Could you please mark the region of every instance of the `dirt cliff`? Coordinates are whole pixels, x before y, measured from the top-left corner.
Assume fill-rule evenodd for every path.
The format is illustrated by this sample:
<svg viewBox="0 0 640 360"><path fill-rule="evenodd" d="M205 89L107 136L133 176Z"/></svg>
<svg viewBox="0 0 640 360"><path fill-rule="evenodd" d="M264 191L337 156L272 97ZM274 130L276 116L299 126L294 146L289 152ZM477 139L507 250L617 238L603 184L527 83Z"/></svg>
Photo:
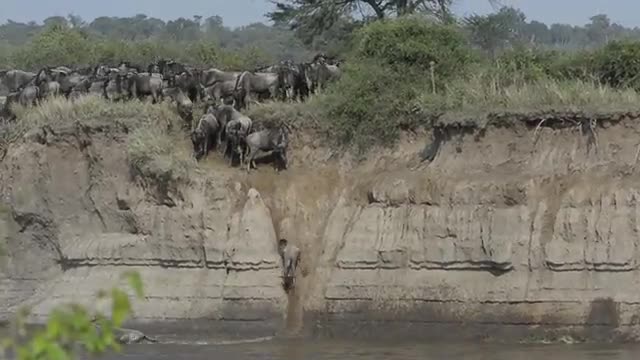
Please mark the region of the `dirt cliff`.
<svg viewBox="0 0 640 360"><path fill-rule="evenodd" d="M23 305L31 305L36 319L62 301L91 302L96 291L115 281L122 271L134 269L142 274L147 300L135 303L136 321L198 320L265 325L269 329L333 334L435 337L523 338L540 330L577 335L634 338L640 319L638 291L640 248L639 173L636 167L640 147L638 114L583 115L554 113L533 115L492 115L484 121L440 121L427 133L406 135L394 150L375 150L363 162L337 155L309 133L294 136L290 170L277 173L268 164L250 173L227 166L217 154L202 162L186 182L171 186L134 175L128 164L126 148L127 134L114 127L66 127L43 133L38 129L9 147L0 165L0 244L6 251L0 262L0 314L6 318ZM295 292L288 295L282 290L276 240L285 236L304 251Z"/></svg>

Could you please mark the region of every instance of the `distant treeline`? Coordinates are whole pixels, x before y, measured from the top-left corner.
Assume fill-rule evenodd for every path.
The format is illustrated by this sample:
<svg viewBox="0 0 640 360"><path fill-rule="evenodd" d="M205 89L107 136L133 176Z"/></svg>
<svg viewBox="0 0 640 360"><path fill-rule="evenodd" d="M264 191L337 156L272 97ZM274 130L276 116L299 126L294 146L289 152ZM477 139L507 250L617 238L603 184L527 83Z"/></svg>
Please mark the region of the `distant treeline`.
<svg viewBox="0 0 640 360"><path fill-rule="evenodd" d="M225 26L221 16L182 18L166 21L141 14L132 17L99 17L88 23L76 15L49 17L41 23L33 22L25 23L10 21L0 26L0 66L16 65L25 61L23 57L14 55L23 47L29 44L48 28L56 27L76 30L84 39L90 39L95 43L110 43L108 46L124 48L131 44L140 44L142 53L159 52L158 56L182 56L184 60L199 61L192 55L184 55L184 48L204 43L206 48L244 57L250 56L266 63L284 59L301 60L307 58L313 53L321 51L337 55L349 48L346 44L355 30L365 23L344 16L330 28L314 36L312 41L302 42L287 25L273 26L257 23L233 29ZM492 14L455 19L467 33L474 44L492 54L515 45L522 45L567 50L580 50L597 48L613 40L630 39L640 39L640 28L628 28L611 21L606 15L595 15L583 26L556 24L549 25L533 20L529 21L521 11L510 7L505 7ZM200 60L211 60L211 54L199 54ZM207 52L200 47L193 52Z"/></svg>
<svg viewBox="0 0 640 360"><path fill-rule="evenodd" d="M42 24L34 22L24 23L10 21L0 26L0 67L37 68L44 65L61 64L78 65L102 60L109 61L112 56L116 62L122 57L132 61L148 62L152 57L170 57L193 63L201 62L206 63L219 62L228 63L232 67L245 67L247 62L265 65L283 58L298 60L308 58L311 52L286 28L270 26L258 23L234 29L224 26L222 18L215 16L204 19L198 16L191 19L182 18L166 21L140 14L133 17L100 17L88 23L76 16L46 18ZM67 54L59 49L79 51Z"/></svg>

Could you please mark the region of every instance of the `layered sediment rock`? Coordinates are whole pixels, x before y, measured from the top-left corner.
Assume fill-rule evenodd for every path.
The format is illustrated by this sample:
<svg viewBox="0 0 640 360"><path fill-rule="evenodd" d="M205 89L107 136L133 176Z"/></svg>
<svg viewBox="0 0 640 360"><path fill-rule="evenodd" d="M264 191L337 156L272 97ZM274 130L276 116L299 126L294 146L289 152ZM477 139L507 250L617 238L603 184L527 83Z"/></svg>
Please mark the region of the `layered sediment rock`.
<svg viewBox="0 0 640 360"><path fill-rule="evenodd" d="M0 285L1 314L10 315L20 304L29 304L40 317L62 300L90 301L97 290L117 281L120 273L134 268L142 273L147 299L135 304L137 320L202 319L225 321L273 321L275 329L286 316L294 316L308 328L368 331L375 328L388 332L391 325L415 336L419 329L464 328L483 326L511 330L515 328L604 329L610 334L635 336L640 302L637 290L639 269L637 139L639 129L632 115L602 117L597 128L597 141L567 125L564 116L557 121L550 120L533 136L538 122L524 117L481 129L462 129L459 124L443 125L447 134L428 161L418 162L427 137L404 142L395 150L379 154L358 165L327 161L313 163L314 155L294 141L294 162L288 172L277 174L266 168L251 174L217 165L214 172L195 172L190 183L180 185L179 194L170 205L156 199L150 190L130 177L124 148L125 135L94 134L88 147L78 145L73 134L63 135L45 145L29 141L11 146L0 168L2 203L0 210L0 237L8 249ZM297 244L303 252L296 292L288 295L282 290L276 243L280 235Z"/></svg>

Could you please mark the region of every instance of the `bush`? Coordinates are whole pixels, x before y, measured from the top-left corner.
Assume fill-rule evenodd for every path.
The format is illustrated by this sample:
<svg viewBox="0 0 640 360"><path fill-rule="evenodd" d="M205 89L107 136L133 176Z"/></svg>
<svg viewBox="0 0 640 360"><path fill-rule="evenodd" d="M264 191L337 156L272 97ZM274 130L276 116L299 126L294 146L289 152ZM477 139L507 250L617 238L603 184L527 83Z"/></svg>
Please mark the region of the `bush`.
<svg viewBox="0 0 640 360"><path fill-rule="evenodd" d="M614 87L631 87L635 89L640 89L640 42L621 41L616 41L610 43L602 49L598 51L594 54L594 69L601 82Z"/></svg>
<svg viewBox="0 0 640 360"><path fill-rule="evenodd" d="M467 42L459 28L435 23L416 17L406 17L398 19L374 22L362 28L356 35L354 54L357 59L362 60L367 59L377 61L381 64L392 65L402 72L407 66L425 71L429 71L431 60L435 63L436 71L439 79L444 82L451 77L460 74L475 59Z"/></svg>
<svg viewBox="0 0 640 360"><path fill-rule="evenodd" d="M412 113L411 104L418 95L424 92L429 92L430 83L419 71L410 67L406 67L403 72L392 70L387 66L374 61L370 60L345 65L344 74L340 81L333 86L318 101L318 107L322 112L321 118L325 119L325 129L330 139L341 145L353 145L361 152L374 145L391 145L397 140L401 129L413 128L419 124L418 120Z"/></svg>
<svg viewBox="0 0 640 360"><path fill-rule="evenodd" d="M418 118L413 110L413 105L420 94L433 92L429 62L435 62L436 75L435 86L441 90L454 77L464 73L474 59L460 31L453 27L434 23L415 17L397 19L374 22L358 31L355 37L355 47L344 67L342 78L317 100L327 135L339 145L353 145L360 153L374 145L391 145L398 139L401 129L413 129L430 119Z"/></svg>
<svg viewBox="0 0 640 360"><path fill-rule="evenodd" d="M92 45L89 39L82 33L76 30L60 25L54 25L49 27L37 35L26 47L22 48L16 52L14 62L22 68L33 69L51 65L84 66L91 63L92 59Z"/></svg>

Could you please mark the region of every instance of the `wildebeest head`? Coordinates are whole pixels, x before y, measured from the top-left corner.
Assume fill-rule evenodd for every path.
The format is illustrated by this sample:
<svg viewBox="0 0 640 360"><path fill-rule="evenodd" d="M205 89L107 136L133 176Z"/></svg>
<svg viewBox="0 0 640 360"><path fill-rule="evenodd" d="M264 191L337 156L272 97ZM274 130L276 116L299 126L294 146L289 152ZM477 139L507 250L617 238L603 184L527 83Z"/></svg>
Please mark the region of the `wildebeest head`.
<svg viewBox="0 0 640 360"><path fill-rule="evenodd" d="M156 73L160 73L160 66L156 63L151 63L150 65L149 63L148 69L147 69L150 74Z"/></svg>
<svg viewBox="0 0 640 360"><path fill-rule="evenodd" d="M39 86L43 83L50 81L52 79L50 71L48 67L43 67L45 68L40 69L33 80L34 80L34 85Z"/></svg>
<svg viewBox="0 0 640 360"><path fill-rule="evenodd" d="M288 245L288 241L287 240L283 238L284 239L280 239L278 243L278 252L282 258L284 255L284 251L287 245Z"/></svg>

